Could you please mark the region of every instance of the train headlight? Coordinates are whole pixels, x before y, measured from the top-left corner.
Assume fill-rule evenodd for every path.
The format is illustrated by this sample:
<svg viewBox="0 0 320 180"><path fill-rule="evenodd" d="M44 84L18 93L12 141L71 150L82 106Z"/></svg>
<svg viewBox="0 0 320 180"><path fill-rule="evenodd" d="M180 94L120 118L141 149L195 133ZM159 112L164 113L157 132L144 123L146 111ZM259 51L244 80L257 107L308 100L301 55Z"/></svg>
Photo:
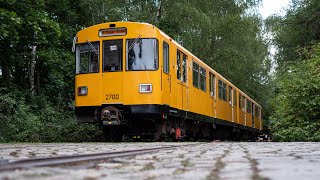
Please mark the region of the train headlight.
<svg viewBox="0 0 320 180"><path fill-rule="evenodd" d="M140 84L139 88L139 92L142 93L152 93L152 84Z"/></svg>
<svg viewBox="0 0 320 180"><path fill-rule="evenodd" d="M88 94L88 87L86 86L79 86L78 89L78 96L84 96Z"/></svg>

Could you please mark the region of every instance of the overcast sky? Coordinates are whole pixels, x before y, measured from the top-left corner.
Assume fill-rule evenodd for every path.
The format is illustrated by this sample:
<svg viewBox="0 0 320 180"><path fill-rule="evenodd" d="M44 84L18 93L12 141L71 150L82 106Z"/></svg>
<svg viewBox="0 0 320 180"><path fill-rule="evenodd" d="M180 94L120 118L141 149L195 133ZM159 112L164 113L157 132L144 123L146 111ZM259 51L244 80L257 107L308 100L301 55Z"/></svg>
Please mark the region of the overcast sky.
<svg viewBox="0 0 320 180"><path fill-rule="evenodd" d="M288 7L291 0L262 0L262 4L260 6L259 11L263 18L265 19L269 16L275 14L284 16L285 14L285 9ZM271 45L270 47L269 45L269 52L271 57L272 65L271 72L269 73L273 74L275 72L276 64L275 57L274 59L277 50L275 46ZM269 34L265 34L270 38L271 38L271 35Z"/></svg>
<svg viewBox="0 0 320 180"><path fill-rule="evenodd" d="M291 0L263 0L262 3L262 4L259 9L260 14L261 14L264 19L271 15L275 14L284 15L285 13L285 8L289 5L290 1Z"/></svg>

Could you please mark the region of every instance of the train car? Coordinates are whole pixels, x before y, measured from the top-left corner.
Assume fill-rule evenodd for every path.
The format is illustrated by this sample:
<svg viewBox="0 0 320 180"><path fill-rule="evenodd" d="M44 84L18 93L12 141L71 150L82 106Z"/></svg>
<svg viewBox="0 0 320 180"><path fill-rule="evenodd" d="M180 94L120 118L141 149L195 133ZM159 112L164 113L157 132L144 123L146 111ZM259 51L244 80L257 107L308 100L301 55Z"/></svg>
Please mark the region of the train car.
<svg viewBox="0 0 320 180"><path fill-rule="evenodd" d="M75 109L79 122L99 123L103 126L104 134L107 139L120 140L124 137L137 138L147 137L153 139L160 139L173 137L177 139L190 138L233 139L250 138L258 134L262 129L261 106L230 82L178 43L156 27L150 24L133 22L111 22L92 26L78 32L74 40L74 47L76 54L75 99Z"/></svg>

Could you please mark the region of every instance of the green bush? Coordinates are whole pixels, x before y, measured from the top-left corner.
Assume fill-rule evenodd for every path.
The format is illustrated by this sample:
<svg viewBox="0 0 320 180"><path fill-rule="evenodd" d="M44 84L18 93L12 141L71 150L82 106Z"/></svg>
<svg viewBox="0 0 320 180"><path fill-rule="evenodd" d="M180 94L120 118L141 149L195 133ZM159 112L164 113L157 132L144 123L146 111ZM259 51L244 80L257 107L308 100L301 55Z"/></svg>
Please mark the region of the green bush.
<svg viewBox="0 0 320 180"><path fill-rule="evenodd" d="M320 43L307 50L304 50L300 55L306 59L291 66L287 72L278 80L278 93L273 100L273 105L275 112L271 117L272 129L275 140L282 141L320 141Z"/></svg>
<svg viewBox="0 0 320 180"><path fill-rule="evenodd" d="M17 92L5 93L0 96L0 142L71 142L94 141L101 141L102 135L98 125L90 124L81 124L77 123L73 110L60 108L55 106L43 96L36 96L33 98L28 97L27 92L21 97L21 91L15 91ZM27 102L25 97L30 98ZM20 97L16 95L20 93Z"/></svg>

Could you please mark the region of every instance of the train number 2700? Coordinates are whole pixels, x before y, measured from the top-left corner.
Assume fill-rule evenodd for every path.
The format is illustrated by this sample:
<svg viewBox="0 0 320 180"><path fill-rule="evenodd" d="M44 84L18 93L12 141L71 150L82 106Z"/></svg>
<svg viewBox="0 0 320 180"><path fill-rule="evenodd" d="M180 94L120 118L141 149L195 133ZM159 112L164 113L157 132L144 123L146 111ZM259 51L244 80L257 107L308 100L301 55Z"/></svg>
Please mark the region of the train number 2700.
<svg viewBox="0 0 320 180"><path fill-rule="evenodd" d="M106 96L106 100L112 100L119 99L119 94L107 94Z"/></svg>

